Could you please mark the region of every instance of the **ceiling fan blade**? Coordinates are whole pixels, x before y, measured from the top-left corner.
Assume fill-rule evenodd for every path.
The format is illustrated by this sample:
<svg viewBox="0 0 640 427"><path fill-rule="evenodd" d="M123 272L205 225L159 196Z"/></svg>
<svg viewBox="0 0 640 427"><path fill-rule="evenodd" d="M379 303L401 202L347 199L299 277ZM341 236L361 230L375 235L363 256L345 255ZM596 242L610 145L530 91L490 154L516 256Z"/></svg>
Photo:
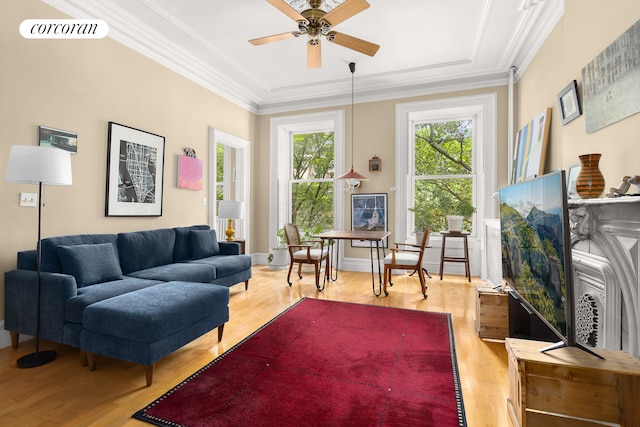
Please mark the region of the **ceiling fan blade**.
<svg viewBox="0 0 640 427"><path fill-rule="evenodd" d="M293 32L284 33L263 37L249 40L250 43L256 46L262 45L268 43L284 40L292 38L296 36Z"/></svg>
<svg viewBox="0 0 640 427"><path fill-rule="evenodd" d="M317 40L309 40L307 43L307 64L308 68L317 68L321 67L321 44L319 39Z"/></svg>
<svg viewBox="0 0 640 427"><path fill-rule="evenodd" d="M328 22L332 27L346 20L370 7L369 3L364 0L347 0L326 14L321 20Z"/></svg>
<svg viewBox="0 0 640 427"><path fill-rule="evenodd" d="M306 19L296 10L288 4L283 0L268 0L266 1L275 7L283 13L292 19L296 21L306 21Z"/></svg>
<svg viewBox="0 0 640 427"><path fill-rule="evenodd" d="M359 52L370 56L374 56L378 50L380 46L376 44L351 36L333 31L332 31L327 34L327 40L342 46Z"/></svg>

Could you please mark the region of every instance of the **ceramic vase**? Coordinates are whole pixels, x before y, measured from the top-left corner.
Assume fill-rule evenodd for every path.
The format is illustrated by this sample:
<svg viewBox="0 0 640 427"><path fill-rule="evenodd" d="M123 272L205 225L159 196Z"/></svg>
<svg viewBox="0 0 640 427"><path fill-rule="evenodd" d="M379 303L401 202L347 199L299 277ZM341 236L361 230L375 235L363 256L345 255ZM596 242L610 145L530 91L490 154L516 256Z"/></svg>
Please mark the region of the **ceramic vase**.
<svg viewBox="0 0 640 427"><path fill-rule="evenodd" d="M600 197L605 187L604 177L599 169L599 161L601 157L601 154L586 154L579 156L581 164L581 170L576 179L576 190L580 197L584 199L596 198Z"/></svg>
<svg viewBox="0 0 640 427"><path fill-rule="evenodd" d="M462 231L462 222L464 218L462 216L452 215L447 216L447 217L449 229L448 231L458 232Z"/></svg>

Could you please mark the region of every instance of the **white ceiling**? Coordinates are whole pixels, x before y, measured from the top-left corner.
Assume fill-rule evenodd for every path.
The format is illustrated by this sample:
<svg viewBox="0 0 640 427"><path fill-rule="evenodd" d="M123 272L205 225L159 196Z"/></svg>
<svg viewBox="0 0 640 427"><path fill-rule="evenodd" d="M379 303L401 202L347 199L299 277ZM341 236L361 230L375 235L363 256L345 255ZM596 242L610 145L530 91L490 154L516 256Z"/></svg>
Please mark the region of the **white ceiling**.
<svg viewBox="0 0 640 427"><path fill-rule="evenodd" d="M355 83L356 102L392 98L507 83L508 68L515 66L521 73L563 13L563 0L369 0L370 8L335 26L336 31L375 43L382 46L373 58L322 39L322 68L310 69L306 67L306 36L258 46L250 45L249 39L298 30L296 23L265 0L42 0L72 17L103 19L109 24L109 36L247 109L258 114L348 103L351 95L351 74L347 63L356 62Z"/></svg>

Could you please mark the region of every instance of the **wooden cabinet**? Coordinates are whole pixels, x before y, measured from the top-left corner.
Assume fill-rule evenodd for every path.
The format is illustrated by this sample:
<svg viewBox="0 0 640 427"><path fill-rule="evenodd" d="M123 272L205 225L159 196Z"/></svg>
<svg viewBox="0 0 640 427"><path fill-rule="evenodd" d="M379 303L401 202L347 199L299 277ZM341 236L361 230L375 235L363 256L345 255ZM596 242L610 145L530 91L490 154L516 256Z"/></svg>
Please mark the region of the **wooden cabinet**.
<svg viewBox="0 0 640 427"><path fill-rule="evenodd" d="M246 243L245 239L233 239L232 241L240 244L240 252L241 254L245 254L246 248Z"/></svg>
<svg viewBox="0 0 640 427"><path fill-rule="evenodd" d="M509 324L508 293L498 291L491 287L485 286L475 286L476 296L476 315L475 322L476 330L480 338L504 340L509 334Z"/></svg>
<svg viewBox="0 0 640 427"><path fill-rule="evenodd" d="M605 359L600 359L575 347L565 347L542 353L538 351L550 344L545 342L507 338L505 342L508 357L509 395L507 402L507 409L513 427L534 427L538 426L551 427L589 427L618 425L623 426L640 426L640 361L627 352L599 349L594 350Z"/></svg>

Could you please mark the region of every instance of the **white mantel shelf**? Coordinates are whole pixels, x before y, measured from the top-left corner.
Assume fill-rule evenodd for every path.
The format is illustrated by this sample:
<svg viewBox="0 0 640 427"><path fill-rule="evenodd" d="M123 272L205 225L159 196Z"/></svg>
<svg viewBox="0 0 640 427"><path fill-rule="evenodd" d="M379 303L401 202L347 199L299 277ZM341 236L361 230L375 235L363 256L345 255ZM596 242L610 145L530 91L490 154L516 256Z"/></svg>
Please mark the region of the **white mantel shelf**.
<svg viewBox="0 0 640 427"><path fill-rule="evenodd" d="M604 198L582 199L569 199L568 203L569 207L574 207L594 205L613 204L640 203L640 194L637 196L626 196L610 198Z"/></svg>

